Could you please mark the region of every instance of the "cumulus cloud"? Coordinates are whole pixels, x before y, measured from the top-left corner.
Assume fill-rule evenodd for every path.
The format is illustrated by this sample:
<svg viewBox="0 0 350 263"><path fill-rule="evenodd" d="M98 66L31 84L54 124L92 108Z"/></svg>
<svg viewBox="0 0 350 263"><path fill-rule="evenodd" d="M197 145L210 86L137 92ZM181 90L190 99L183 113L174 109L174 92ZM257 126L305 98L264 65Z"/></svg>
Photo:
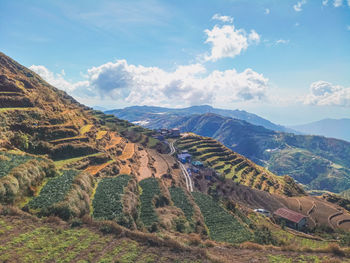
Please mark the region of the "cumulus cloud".
<svg viewBox="0 0 350 263"><path fill-rule="evenodd" d="M174 71L170 72L165 71L157 67L148 67L132 65L128 64L126 60L118 60L115 62L110 62L97 67L93 67L87 71L86 80L78 83L72 83L57 80L51 77L55 75L47 70L36 71L51 84L63 89L68 90L71 95L82 98L111 99L115 101L123 101L132 105L136 104L149 105L169 105L169 101L174 105L183 106L205 104L228 104L233 102L246 101L256 101L263 100L266 96L268 88L268 79L251 69L247 69L242 72L238 72L234 69L222 71L214 71L208 74L202 64L196 64L181 66L177 67ZM35 69L39 66L31 66ZM69 88L67 89L67 83L69 84ZM61 80L64 78L60 76Z"/></svg>
<svg viewBox="0 0 350 263"><path fill-rule="evenodd" d="M335 6L333 7L338 7L342 6L343 2L343 0L334 0L333 5Z"/></svg>
<svg viewBox="0 0 350 263"><path fill-rule="evenodd" d="M307 1L306 0L302 0L298 2L297 2L293 7L296 12L298 12L302 11L302 6L306 4Z"/></svg>
<svg viewBox="0 0 350 263"><path fill-rule="evenodd" d="M322 3L322 5L326 6L327 4L328 6L328 0L323 0Z"/></svg>
<svg viewBox="0 0 350 263"><path fill-rule="evenodd" d="M212 18L212 20L216 20L221 21L227 23L232 23L233 21L233 17L227 16L222 16L219 14L214 14Z"/></svg>
<svg viewBox="0 0 350 263"><path fill-rule="evenodd" d="M266 8L264 13L267 15L270 14L270 9L268 8Z"/></svg>
<svg viewBox="0 0 350 263"><path fill-rule="evenodd" d="M323 106L335 106L350 107L350 87L346 88L342 86L338 85L334 85L328 82L324 81L313 82L310 86L310 94L307 95L304 101L305 104Z"/></svg>
<svg viewBox="0 0 350 263"><path fill-rule="evenodd" d="M61 89L68 92L71 91L75 90L75 89L83 84L82 82L78 82L74 84L64 79L65 73L63 69L60 74L55 74L48 70L45 66L41 65L33 65L28 68L30 69L39 75L46 81L52 85Z"/></svg>
<svg viewBox="0 0 350 263"><path fill-rule="evenodd" d="M216 25L215 25L212 30L207 29L204 31L207 35L207 38L205 42L212 45L210 54L205 56L205 61L216 61L219 59L228 57L233 58L238 55L242 52L247 49L250 44L256 44L260 42L260 37L258 33L252 29L248 35L244 29L236 29L234 25L225 25L221 27Z"/></svg>

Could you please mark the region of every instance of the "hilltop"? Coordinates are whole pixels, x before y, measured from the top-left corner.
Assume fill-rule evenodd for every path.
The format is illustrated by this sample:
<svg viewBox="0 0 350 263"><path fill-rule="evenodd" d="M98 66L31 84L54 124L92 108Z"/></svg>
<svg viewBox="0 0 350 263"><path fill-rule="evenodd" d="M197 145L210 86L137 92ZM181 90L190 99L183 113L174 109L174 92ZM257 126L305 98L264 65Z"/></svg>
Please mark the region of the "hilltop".
<svg viewBox="0 0 350 263"><path fill-rule="evenodd" d="M227 148L213 139L195 135L168 142L155 139L155 132L82 105L64 92L51 86L34 73L0 52L0 227L1 261L43 262L53 260L61 260L65 262L169 262L242 262L252 259L263 262L284 261L293 259L315 261L349 257L350 253L347 248L350 213L341 210L340 201L333 203L319 198L307 196L301 187L289 177L279 177ZM309 228L303 233L279 225L274 220L255 212L255 208L265 208L272 212L279 208L287 208L302 213L309 221ZM200 172L210 172L211 176L208 180L199 173L188 178L175 156L186 148L206 164ZM189 190L186 183L188 179L193 183L193 189ZM265 250L260 255L256 250ZM176 149L169 150L175 144Z"/></svg>

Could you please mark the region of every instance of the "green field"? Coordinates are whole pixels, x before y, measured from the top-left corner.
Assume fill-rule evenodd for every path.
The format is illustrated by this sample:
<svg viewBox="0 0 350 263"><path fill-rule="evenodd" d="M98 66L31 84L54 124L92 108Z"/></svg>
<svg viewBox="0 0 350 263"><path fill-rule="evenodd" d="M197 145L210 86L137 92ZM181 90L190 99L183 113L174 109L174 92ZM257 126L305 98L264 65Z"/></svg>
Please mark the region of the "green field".
<svg viewBox="0 0 350 263"><path fill-rule="evenodd" d="M156 195L160 195L160 190L157 179L153 178L148 178L141 181L140 184L142 191L140 198L141 202L141 210L140 217L143 223L146 227L150 226L154 223L158 222L158 217L154 209L153 199Z"/></svg>
<svg viewBox="0 0 350 263"><path fill-rule="evenodd" d="M119 175L118 177L112 178L103 178L98 185L92 204L93 204L93 217L100 219L111 220L121 215L123 211L122 196L124 192L124 187L126 187L130 179L130 175Z"/></svg>
<svg viewBox="0 0 350 263"><path fill-rule="evenodd" d="M188 221L190 222L192 221L192 217L194 213L194 211L193 207L185 193L183 189L179 187L172 187L170 188L169 189L169 193L170 191L172 201L173 201L175 206L181 209L184 213Z"/></svg>
<svg viewBox="0 0 350 263"><path fill-rule="evenodd" d="M251 240L252 236L250 232L233 216L229 213L209 196L199 192L193 192L192 194L196 202L199 207L204 218L205 224L207 225L209 232L209 236L214 240L218 241L222 241L232 243L240 243L246 241Z"/></svg>
<svg viewBox="0 0 350 263"><path fill-rule="evenodd" d="M32 159L38 159L36 158L31 156L25 155L10 154L6 153L0 152L0 178L7 175L12 169Z"/></svg>
<svg viewBox="0 0 350 263"><path fill-rule="evenodd" d="M32 209L38 209L47 208L51 206L56 203L63 201L67 193L71 188L74 179L78 174L79 172L75 170L65 170L62 175L55 178L49 180L46 184L41 190L39 196L35 197L28 203L28 207Z"/></svg>

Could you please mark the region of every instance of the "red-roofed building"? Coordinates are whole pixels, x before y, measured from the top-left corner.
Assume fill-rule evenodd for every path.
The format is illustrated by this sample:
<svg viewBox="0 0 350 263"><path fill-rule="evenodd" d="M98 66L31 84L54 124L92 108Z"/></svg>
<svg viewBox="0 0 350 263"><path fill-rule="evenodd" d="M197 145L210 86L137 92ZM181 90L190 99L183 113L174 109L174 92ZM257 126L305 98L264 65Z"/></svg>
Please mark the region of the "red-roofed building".
<svg viewBox="0 0 350 263"><path fill-rule="evenodd" d="M307 221L307 217L302 214L296 212L288 209L286 208L278 208L274 213L274 217L277 221L281 223L284 222L286 226L299 230L305 229Z"/></svg>

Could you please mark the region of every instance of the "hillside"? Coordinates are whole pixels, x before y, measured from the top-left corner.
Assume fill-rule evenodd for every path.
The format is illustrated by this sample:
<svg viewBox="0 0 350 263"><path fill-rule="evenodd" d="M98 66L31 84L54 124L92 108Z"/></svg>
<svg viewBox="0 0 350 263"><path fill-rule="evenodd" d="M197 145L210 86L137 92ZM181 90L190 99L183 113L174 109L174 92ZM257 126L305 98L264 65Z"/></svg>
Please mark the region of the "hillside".
<svg viewBox="0 0 350 263"><path fill-rule="evenodd" d="M3 54L0 54L0 242L0 261L17 262L44 262L51 261L76 262L243 262L253 258L262 262L273 262L272 260L289 260L296 257L300 260L331 260L341 255L343 259L350 256L346 231L350 230L350 213L339 213L340 206L323 200L305 196L303 190L287 177L278 177L213 140L205 138L196 149L200 158L207 158L202 151L208 146L213 159L205 169L215 168L220 171L217 161L222 161L230 172L224 177L215 173L210 180L193 175L193 190L187 191L184 171L176 158L169 153L169 145L152 138L154 132L128 122L81 105L65 93L51 86L34 73ZM279 225L273 220L256 213L253 209L262 207L273 211L284 206L303 213L313 223L316 216L320 223L316 222L307 229L307 234L290 230ZM178 141L178 148L189 148L190 138ZM335 223L327 222L331 215L336 218ZM309 202L318 204L311 212ZM229 159L221 160L222 154L228 153ZM322 230L323 225L330 227L329 233ZM256 253L258 249L267 251L262 254Z"/></svg>
<svg viewBox="0 0 350 263"><path fill-rule="evenodd" d="M231 110L214 108L208 105L202 105L200 106L193 106L186 108L169 108L149 106L137 106L127 107L123 109L118 109L105 111L105 113L114 115L119 118L140 124L148 128L154 129L162 126L166 126L178 117L189 116L195 114L202 114L211 113L233 118L243 120L255 125L262 126L270 130L296 133L296 131L273 123L255 114L247 112L243 110Z"/></svg>
<svg viewBox="0 0 350 263"><path fill-rule="evenodd" d="M305 124L290 127L300 132L305 134L316 135L320 135L328 137L335 138L343 140L350 142L350 119L324 119L322 120Z"/></svg>
<svg viewBox="0 0 350 263"><path fill-rule="evenodd" d="M226 117L209 113L211 114L196 115L180 117L168 121L165 126L158 126L158 128L173 128L178 127L183 132L192 132L203 136L215 138L229 148L238 153L248 158L256 163L269 169L270 171L279 175L289 175L304 185L309 189L326 190L338 193L350 188L350 147L350 143L335 139L320 136L300 135L272 131L260 126L253 125L244 121ZM155 120L153 123L158 124Z"/></svg>
<svg viewBox="0 0 350 263"><path fill-rule="evenodd" d="M188 150L194 157L194 158L215 169L216 172L227 178L246 186L256 189L288 196L296 196L305 194L303 190L290 178L288 176L280 177L273 174L262 167L255 164L241 155L234 152L215 140L205 137L194 135L191 135L184 137L177 142L177 148L184 150Z"/></svg>

